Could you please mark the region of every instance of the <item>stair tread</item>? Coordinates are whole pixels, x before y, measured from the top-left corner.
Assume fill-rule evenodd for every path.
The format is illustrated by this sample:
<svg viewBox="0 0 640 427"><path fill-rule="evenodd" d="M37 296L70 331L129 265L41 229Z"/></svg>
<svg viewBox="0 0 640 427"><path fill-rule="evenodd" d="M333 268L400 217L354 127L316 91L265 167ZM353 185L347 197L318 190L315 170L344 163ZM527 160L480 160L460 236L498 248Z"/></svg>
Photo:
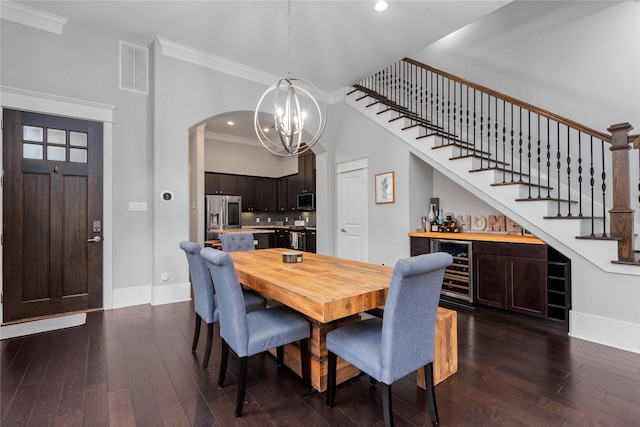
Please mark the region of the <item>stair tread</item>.
<svg viewBox="0 0 640 427"><path fill-rule="evenodd" d="M524 201L522 202L531 201L541 201L550 202L548 201L555 202L563 202L578 203L578 201L551 197L533 197L529 198L516 198L515 201Z"/></svg>

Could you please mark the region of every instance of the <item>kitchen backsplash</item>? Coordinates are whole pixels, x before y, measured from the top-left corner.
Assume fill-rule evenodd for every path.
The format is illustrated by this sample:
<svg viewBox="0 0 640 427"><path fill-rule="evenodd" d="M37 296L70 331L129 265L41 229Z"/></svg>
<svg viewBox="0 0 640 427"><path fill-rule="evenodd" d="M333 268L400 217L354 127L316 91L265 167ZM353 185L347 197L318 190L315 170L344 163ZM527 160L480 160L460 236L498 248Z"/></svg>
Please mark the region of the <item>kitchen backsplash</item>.
<svg viewBox="0 0 640 427"><path fill-rule="evenodd" d="M304 212L263 212L259 213L251 212L242 212L242 227L266 226L287 225L293 226L295 220L304 220L307 227L316 227L316 211L306 211Z"/></svg>

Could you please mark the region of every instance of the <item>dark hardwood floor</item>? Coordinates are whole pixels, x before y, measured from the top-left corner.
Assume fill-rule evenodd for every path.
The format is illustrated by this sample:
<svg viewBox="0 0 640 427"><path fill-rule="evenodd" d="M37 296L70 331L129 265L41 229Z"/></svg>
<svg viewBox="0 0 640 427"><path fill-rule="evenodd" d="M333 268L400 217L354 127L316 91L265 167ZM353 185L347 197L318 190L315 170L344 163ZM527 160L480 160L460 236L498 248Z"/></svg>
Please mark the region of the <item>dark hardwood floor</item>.
<svg viewBox="0 0 640 427"><path fill-rule="evenodd" d="M151 307L147 305L87 314L86 326L1 341L1 426L8 426L204 426L208 425L287 426L365 426L382 425L381 387L371 385L367 376L360 376L338 387L334 409L326 408L324 392L302 399L303 383L286 369L279 370L270 354L250 359L246 402L242 419L233 417L237 380L237 360L231 356L225 388L218 389L216 385L219 363L219 340L217 336L208 371L200 367L206 339L204 326L197 353L190 352L194 318L190 302ZM458 314L459 372L435 388L441 426L640 426L640 355L610 348L568 337L564 331L553 324L498 311L460 309ZM430 425L425 393L415 387L415 379L412 374L393 385L393 407L396 426Z"/></svg>

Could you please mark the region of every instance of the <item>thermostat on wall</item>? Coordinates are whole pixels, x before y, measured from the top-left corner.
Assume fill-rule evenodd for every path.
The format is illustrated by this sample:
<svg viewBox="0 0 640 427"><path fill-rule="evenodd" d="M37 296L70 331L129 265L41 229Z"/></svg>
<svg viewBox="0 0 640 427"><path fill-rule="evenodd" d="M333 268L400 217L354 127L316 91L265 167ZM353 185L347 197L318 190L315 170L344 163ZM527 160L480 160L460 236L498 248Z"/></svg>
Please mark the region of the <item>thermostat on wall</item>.
<svg viewBox="0 0 640 427"><path fill-rule="evenodd" d="M173 193L170 191L162 191L161 193L161 197L164 202L168 202L172 200L173 198Z"/></svg>

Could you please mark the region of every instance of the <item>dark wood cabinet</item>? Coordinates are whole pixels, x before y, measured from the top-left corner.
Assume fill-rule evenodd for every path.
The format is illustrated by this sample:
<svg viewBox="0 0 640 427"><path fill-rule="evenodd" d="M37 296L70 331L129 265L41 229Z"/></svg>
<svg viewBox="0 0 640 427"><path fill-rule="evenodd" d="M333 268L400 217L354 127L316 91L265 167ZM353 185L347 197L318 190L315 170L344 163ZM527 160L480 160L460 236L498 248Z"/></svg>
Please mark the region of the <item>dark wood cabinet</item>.
<svg viewBox="0 0 640 427"><path fill-rule="evenodd" d="M249 207L249 211L254 212L262 212L264 207L265 199L265 183L266 178L258 177L251 177L252 192L252 196L251 200L253 205Z"/></svg>
<svg viewBox="0 0 640 427"><path fill-rule="evenodd" d="M264 184L264 194L262 207L262 211L273 212L278 211L278 199L277 195L278 189L278 180L273 178L263 178Z"/></svg>
<svg viewBox="0 0 640 427"><path fill-rule="evenodd" d="M430 239L426 238L410 237L410 255L415 256L430 253Z"/></svg>
<svg viewBox="0 0 640 427"><path fill-rule="evenodd" d="M546 245L535 245L511 243L489 242L474 242L473 249L473 257L476 297L478 303L543 318L547 318L547 268Z"/></svg>
<svg viewBox="0 0 640 427"><path fill-rule="evenodd" d="M298 182L298 175L291 175L287 177L288 191L288 210L293 211L297 211L297 203L298 187L299 189Z"/></svg>
<svg viewBox="0 0 640 427"><path fill-rule="evenodd" d="M214 173L208 172L205 175L205 194L210 195L237 195L237 179L236 175Z"/></svg>
<svg viewBox="0 0 640 427"><path fill-rule="evenodd" d="M298 156L298 189L297 193L311 193L315 192L315 155L312 151L308 151Z"/></svg>
<svg viewBox="0 0 640 427"><path fill-rule="evenodd" d="M306 230L305 232L306 246L306 251L309 252L316 253L316 231L314 230Z"/></svg>
<svg viewBox="0 0 640 427"><path fill-rule="evenodd" d="M284 211L289 210L289 200L288 181L286 176L278 179L277 182L277 211Z"/></svg>
<svg viewBox="0 0 640 427"><path fill-rule="evenodd" d="M242 176L238 175L237 178L237 190L239 195L242 196L242 212L251 212L254 208L255 204L253 198L253 177L247 176Z"/></svg>

